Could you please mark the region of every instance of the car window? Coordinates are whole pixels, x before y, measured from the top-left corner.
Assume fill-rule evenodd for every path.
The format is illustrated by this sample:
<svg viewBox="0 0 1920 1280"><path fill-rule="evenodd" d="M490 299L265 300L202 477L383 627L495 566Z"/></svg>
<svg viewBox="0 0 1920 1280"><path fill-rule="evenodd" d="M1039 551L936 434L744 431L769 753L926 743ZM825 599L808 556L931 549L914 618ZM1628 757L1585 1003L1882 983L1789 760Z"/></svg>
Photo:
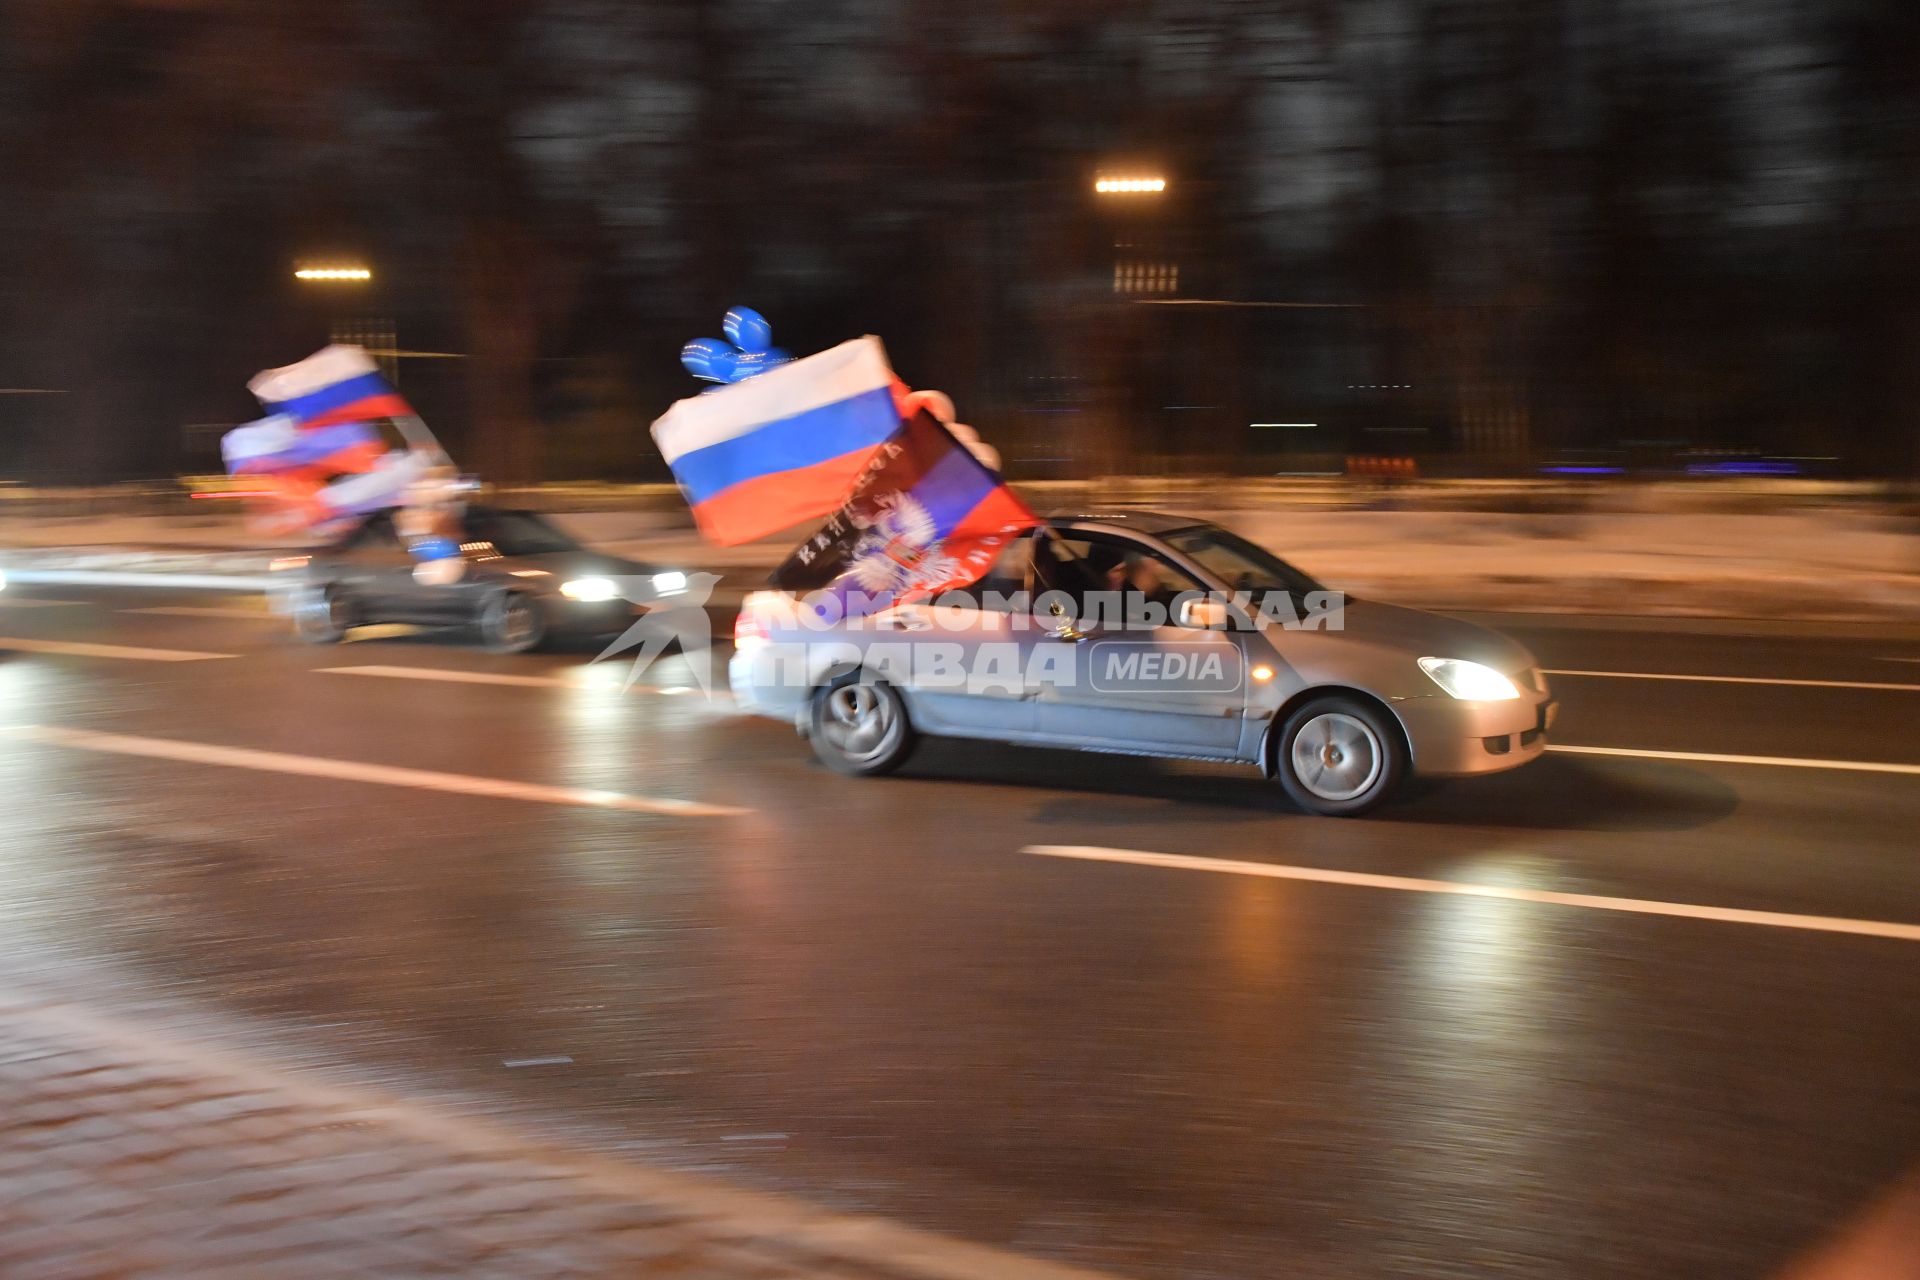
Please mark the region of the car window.
<svg viewBox="0 0 1920 1280"><path fill-rule="evenodd" d="M1002 609L1019 602L1022 593L1028 590L1034 545L1032 536L1024 534L1010 541L987 574L967 590L985 607Z"/></svg>
<svg viewBox="0 0 1920 1280"><path fill-rule="evenodd" d="M1205 589L1190 573L1138 543L1099 534L1066 532L1037 538L1033 542L1034 590L1036 598L1046 591L1062 591L1072 597L1081 617L1089 616L1089 597L1097 593L1127 593L1168 608L1181 594Z"/></svg>
<svg viewBox="0 0 1920 1280"><path fill-rule="evenodd" d="M490 543L502 556L524 556L570 552L581 549L579 543L539 516L525 511L504 511L486 508L469 508L463 520L465 541Z"/></svg>
<svg viewBox="0 0 1920 1280"><path fill-rule="evenodd" d="M1296 595L1322 591L1324 587L1309 575L1243 537L1217 526L1202 524L1161 534L1161 539L1202 566L1232 591L1278 590Z"/></svg>

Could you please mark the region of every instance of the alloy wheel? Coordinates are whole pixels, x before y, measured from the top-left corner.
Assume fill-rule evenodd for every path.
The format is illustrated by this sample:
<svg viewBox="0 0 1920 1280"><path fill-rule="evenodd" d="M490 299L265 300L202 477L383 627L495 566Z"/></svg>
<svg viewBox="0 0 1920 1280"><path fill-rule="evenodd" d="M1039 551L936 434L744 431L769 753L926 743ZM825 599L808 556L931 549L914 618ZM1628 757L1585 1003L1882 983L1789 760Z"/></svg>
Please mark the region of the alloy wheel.
<svg viewBox="0 0 1920 1280"><path fill-rule="evenodd" d="M880 758L892 745L900 720L893 699L871 684L855 681L830 690L826 696L826 713L821 727L830 745L850 761L864 763Z"/></svg>
<svg viewBox="0 0 1920 1280"><path fill-rule="evenodd" d="M1359 718L1344 712L1326 711L1305 722L1295 736L1291 748L1291 769L1302 787L1315 796L1329 802L1348 802L1366 794L1377 782L1384 766L1385 752L1373 729Z"/></svg>

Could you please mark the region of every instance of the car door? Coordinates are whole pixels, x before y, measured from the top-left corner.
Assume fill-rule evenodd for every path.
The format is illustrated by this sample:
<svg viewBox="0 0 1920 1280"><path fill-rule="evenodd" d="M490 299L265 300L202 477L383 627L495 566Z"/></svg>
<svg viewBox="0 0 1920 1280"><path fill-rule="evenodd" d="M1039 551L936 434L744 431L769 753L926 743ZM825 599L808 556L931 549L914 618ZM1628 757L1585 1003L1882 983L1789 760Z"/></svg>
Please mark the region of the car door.
<svg viewBox="0 0 1920 1280"><path fill-rule="evenodd" d="M934 601L898 605L867 620L862 641L871 663L903 674L917 724L929 733L1027 741L1035 730L1025 675L1028 654L1041 637L1025 610L1025 590L1031 555L1030 536L1014 538L987 576L966 591L949 593Z"/></svg>
<svg viewBox="0 0 1920 1280"><path fill-rule="evenodd" d="M458 578L445 584L412 584L411 606L423 621L445 624L473 623L504 585L512 585L518 573L532 571L537 578L548 576L536 557L530 561L515 543L513 514L473 505L462 514L457 535L465 563Z"/></svg>
<svg viewBox="0 0 1920 1280"><path fill-rule="evenodd" d="M352 601L359 619L369 622L413 621L410 597L415 586L411 577L412 561L394 529L391 517L383 513L368 520L333 554L334 582Z"/></svg>
<svg viewBox="0 0 1920 1280"><path fill-rule="evenodd" d="M1036 552L1036 608L1045 616L1064 598L1073 601L1074 626L1056 624L1040 633L1028 670L1036 733L1050 745L1237 759L1241 751L1247 702L1247 633L1182 626L1172 617L1152 626L1154 602L1166 613L1180 594L1205 592L1198 579L1145 544L1119 535L1068 530L1054 535ZM1140 590L1138 572L1144 567L1158 583L1154 590ZM1112 605L1133 604L1132 619ZM1115 577L1115 565L1127 566L1127 573Z"/></svg>

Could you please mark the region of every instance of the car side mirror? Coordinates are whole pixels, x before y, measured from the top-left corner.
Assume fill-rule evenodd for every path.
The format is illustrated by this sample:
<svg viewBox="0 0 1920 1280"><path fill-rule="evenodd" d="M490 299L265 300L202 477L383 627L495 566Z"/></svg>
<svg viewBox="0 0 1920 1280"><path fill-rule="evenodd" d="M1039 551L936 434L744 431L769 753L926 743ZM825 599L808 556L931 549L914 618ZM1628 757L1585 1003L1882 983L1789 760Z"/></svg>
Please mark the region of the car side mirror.
<svg viewBox="0 0 1920 1280"><path fill-rule="evenodd" d="M1230 617L1226 601L1207 597L1185 598L1180 601L1176 620L1179 626L1191 629L1224 629L1228 624Z"/></svg>

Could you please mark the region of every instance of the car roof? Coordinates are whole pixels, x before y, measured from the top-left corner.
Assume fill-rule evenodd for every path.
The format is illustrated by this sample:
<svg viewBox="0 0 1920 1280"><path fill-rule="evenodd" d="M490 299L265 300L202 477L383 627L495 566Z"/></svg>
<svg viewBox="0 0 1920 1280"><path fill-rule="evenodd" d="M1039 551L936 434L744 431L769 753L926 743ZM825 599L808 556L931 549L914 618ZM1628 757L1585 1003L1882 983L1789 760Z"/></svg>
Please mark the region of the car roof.
<svg viewBox="0 0 1920 1280"><path fill-rule="evenodd" d="M1049 524L1058 525L1093 524L1110 525L1150 535L1154 535L1204 524L1204 520L1194 516L1163 512L1127 509L1094 510L1053 514L1046 518Z"/></svg>

